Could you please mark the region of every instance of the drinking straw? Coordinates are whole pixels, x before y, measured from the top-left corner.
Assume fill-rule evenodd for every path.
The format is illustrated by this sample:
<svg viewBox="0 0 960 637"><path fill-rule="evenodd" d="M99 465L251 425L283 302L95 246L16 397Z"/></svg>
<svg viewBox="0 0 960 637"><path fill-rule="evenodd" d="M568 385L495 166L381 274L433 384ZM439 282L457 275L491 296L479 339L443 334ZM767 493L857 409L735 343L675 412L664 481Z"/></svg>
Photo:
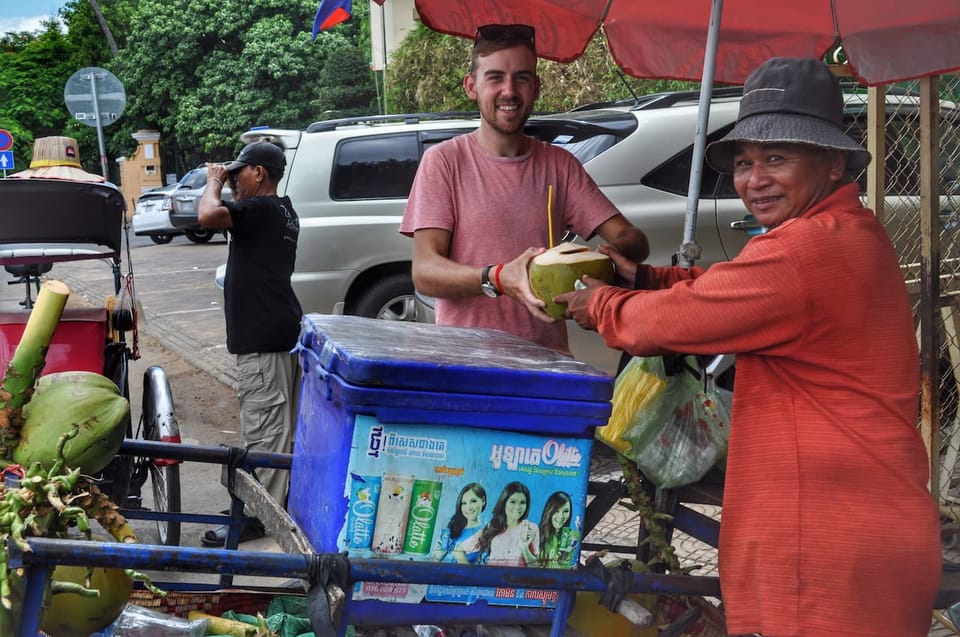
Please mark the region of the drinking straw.
<svg viewBox="0 0 960 637"><path fill-rule="evenodd" d="M548 187L548 197L547 206L548 224L549 246L551 249L554 247L553 242L552 217L552 193L553 187L551 183Z"/></svg>

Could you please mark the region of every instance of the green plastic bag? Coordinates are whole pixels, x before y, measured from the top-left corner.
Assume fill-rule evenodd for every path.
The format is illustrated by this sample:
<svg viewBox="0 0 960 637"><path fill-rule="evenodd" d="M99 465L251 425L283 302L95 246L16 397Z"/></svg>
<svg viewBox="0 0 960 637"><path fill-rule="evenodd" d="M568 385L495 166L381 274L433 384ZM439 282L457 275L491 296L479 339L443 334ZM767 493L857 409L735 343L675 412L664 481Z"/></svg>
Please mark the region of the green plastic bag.
<svg viewBox="0 0 960 637"><path fill-rule="evenodd" d="M656 374L666 382L666 387L635 416L636 423L622 436L631 444L626 455L634 461L646 477L655 485L662 488L673 488L697 482L715 465L725 457L729 435L729 410L717 391L706 391L696 359L688 355L673 374L668 374L662 357L650 357L645 366L649 373Z"/></svg>

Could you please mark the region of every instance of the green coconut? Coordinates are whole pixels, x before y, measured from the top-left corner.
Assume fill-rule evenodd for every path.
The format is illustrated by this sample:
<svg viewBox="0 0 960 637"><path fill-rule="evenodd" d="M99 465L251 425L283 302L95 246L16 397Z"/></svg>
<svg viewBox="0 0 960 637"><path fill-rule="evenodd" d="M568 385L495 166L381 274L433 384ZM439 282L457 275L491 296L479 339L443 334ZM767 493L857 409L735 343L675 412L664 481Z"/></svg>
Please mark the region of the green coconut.
<svg viewBox="0 0 960 637"><path fill-rule="evenodd" d="M576 282L586 275L611 283L614 279L614 266L609 257L581 245L570 243L562 243L533 258L529 267L529 276L531 288L534 294L546 303L546 312L551 316L558 319L565 318L566 305L553 302L553 298L558 295L575 290Z"/></svg>
<svg viewBox="0 0 960 637"><path fill-rule="evenodd" d="M95 596L69 592L61 592L53 594L41 617L40 628L51 637L86 637L112 624L121 613L128 601L133 588L133 580L122 569L98 567L92 569L89 588L100 593ZM87 567L58 565L50 577L57 582L68 582L86 587Z"/></svg>
<svg viewBox="0 0 960 637"><path fill-rule="evenodd" d="M107 377L93 372L85 371L65 371L48 374L40 377L37 381L37 389L53 384L71 383L80 384L102 388L110 391L114 394L118 394L118 389L115 382Z"/></svg>
<svg viewBox="0 0 960 637"><path fill-rule="evenodd" d="M65 372L63 377L53 373L52 378L42 377L31 400L23 409L24 423L20 433L20 439L12 454L13 461L26 467L37 461L47 469L57 461L57 444L60 437L77 425L79 433L64 445L64 461L69 468L79 468L82 474L94 474L106 467L116 454L123 441L129 409L129 401L120 394L115 384L103 376L89 372Z"/></svg>

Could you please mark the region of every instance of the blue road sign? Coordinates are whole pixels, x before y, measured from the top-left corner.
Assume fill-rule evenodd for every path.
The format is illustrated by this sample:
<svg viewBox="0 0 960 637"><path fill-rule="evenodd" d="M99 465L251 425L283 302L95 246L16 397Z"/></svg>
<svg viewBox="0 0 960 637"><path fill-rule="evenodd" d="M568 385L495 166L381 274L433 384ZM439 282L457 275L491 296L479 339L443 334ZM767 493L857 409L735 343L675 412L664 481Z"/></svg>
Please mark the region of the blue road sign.
<svg viewBox="0 0 960 637"><path fill-rule="evenodd" d="M6 151L11 149L13 144L13 139L12 134L8 131L0 128L0 151Z"/></svg>
<svg viewBox="0 0 960 637"><path fill-rule="evenodd" d="M0 169L5 171L14 169L15 166L14 161L13 151L0 151Z"/></svg>

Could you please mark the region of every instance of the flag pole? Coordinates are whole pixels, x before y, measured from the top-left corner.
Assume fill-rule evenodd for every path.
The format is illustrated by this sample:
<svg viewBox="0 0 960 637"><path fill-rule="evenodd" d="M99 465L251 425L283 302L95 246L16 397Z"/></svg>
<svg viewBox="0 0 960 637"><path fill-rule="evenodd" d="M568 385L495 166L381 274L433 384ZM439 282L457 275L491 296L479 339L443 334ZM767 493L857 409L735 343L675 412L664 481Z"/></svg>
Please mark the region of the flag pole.
<svg viewBox="0 0 960 637"><path fill-rule="evenodd" d="M385 13L384 4L380 2L381 22L382 54L383 58L382 63L382 76L383 98L383 114L388 114L389 110L387 100L387 85L386 81L387 71L386 31L385 20Z"/></svg>

